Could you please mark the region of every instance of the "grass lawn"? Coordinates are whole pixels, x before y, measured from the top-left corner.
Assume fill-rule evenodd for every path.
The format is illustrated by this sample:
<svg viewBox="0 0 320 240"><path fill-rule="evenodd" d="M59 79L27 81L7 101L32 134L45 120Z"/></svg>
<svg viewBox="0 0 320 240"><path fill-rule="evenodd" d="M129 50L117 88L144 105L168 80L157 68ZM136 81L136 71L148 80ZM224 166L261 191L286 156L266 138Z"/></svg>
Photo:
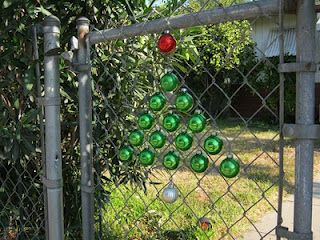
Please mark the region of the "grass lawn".
<svg viewBox="0 0 320 240"><path fill-rule="evenodd" d="M225 145L224 152L217 156L211 156L209 168L204 174L195 174L187 167L188 161L174 172L163 169L159 159L149 179L153 184L148 183L146 193L134 186L128 185L119 187L111 190L110 202L104 205L103 216L103 228L106 233L103 239L173 239L233 239L239 237L267 211L276 211L277 207L278 187L278 153L279 149L278 144L279 137L277 127L260 124L246 126L238 122L219 122L218 125L220 130L219 134L224 140ZM229 180L222 178L218 172L219 163L225 158L227 150L231 148L233 153L241 162L241 171L238 177ZM294 147L290 141L286 141L284 152L284 160L286 176L284 183L284 191L285 195L292 193L294 176ZM176 202L172 204L164 203L160 198L162 190L167 186L169 179L172 179L179 191L180 196ZM212 228L207 231L201 230L197 225L198 219L205 216L211 220ZM315 157L316 163L315 171L319 171L319 149L316 149ZM276 222L274 226L270 226L270 230L275 227Z"/></svg>

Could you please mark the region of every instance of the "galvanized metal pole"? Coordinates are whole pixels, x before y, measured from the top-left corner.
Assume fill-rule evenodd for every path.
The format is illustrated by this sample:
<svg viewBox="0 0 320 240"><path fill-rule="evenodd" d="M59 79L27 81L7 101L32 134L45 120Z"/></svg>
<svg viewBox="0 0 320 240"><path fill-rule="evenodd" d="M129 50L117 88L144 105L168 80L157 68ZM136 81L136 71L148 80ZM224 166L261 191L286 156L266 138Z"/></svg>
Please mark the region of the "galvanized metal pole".
<svg viewBox="0 0 320 240"><path fill-rule="evenodd" d="M48 235L50 240L60 240L64 239L63 206L62 172L61 147L60 124L60 101L59 92L60 88L59 79L59 55L60 45L59 41L60 31L60 22L58 18L54 16L45 17L43 30L44 34L44 51L45 55L44 60L44 69L45 97L41 102L45 107L45 143L46 165L46 174L42 181L47 187L48 219Z"/></svg>
<svg viewBox="0 0 320 240"><path fill-rule="evenodd" d="M280 128L279 143L279 179L278 202L277 226L280 227L283 221L282 216L283 189L284 171L284 165L283 161L284 157L284 147L285 145L283 133L284 117L284 82L285 80L284 73L279 73L280 86L279 89L279 124ZM279 41L279 63L282 64L284 63L284 27L283 16L284 18L283 0L280 0L279 5L279 28L280 32ZM281 240L281 237L277 236L277 240Z"/></svg>
<svg viewBox="0 0 320 240"><path fill-rule="evenodd" d="M178 15L180 16L167 17L147 22L139 23L114 29L99 30L94 32L90 32L89 36L91 44L94 44L107 41L123 39L131 37L155 33L160 33L167 30L181 29L196 26L221 23L229 21L252 19L265 15L278 14L279 8L279 0L266 0L262 1L255 1L242 4L233 5L225 8L221 7L188 14ZM293 6L291 0L284 0L284 11L291 11Z"/></svg>
<svg viewBox="0 0 320 240"><path fill-rule="evenodd" d="M92 146L93 148L92 139L92 101L90 55L90 45L87 36L89 32L89 19L82 17L77 20L78 38L79 43L78 45L77 64L76 68L78 72L79 90L79 112L80 134L81 170L81 189L82 211L83 240L90 240L94 239L94 186L93 173Z"/></svg>
<svg viewBox="0 0 320 240"><path fill-rule="evenodd" d="M298 234L304 234L306 240L312 239L312 197L313 173L314 141L311 139L298 139L296 143L295 170L295 191L294 214L294 232ZM315 5L315 0L297 0L297 25L296 29L297 53L297 63L314 63L315 59L315 33L316 19L314 7ZM305 72L298 72L296 82L296 124L307 125L314 125L315 97L315 72Z"/></svg>

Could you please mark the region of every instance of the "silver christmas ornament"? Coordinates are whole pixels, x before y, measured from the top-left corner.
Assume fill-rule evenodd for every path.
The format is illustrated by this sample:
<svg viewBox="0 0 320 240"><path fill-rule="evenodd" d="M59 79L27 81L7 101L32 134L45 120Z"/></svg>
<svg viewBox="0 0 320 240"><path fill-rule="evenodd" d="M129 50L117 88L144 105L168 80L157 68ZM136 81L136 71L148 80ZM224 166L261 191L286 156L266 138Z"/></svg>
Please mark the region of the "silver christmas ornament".
<svg viewBox="0 0 320 240"><path fill-rule="evenodd" d="M162 200L167 203L172 203L176 201L179 195L178 190L174 187L173 183L170 183L169 186L164 189L162 193Z"/></svg>

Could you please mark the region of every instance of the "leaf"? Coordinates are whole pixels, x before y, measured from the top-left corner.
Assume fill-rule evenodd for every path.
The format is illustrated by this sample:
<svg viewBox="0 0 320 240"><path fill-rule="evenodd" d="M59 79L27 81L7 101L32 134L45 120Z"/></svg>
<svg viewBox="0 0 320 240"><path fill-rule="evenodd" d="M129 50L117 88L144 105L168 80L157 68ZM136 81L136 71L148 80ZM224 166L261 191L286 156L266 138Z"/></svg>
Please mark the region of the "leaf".
<svg viewBox="0 0 320 240"><path fill-rule="evenodd" d="M14 107L18 110L20 106L20 100L21 99L17 98L16 99L14 102Z"/></svg>
<svg viewBox="0 0 320 240"><path fill-rule="evenodd" d="M37 8L38 12L41 12L43 15L48 16L53 15L51 12L46 9L41 5L41 6Z"/></svg>
<svg viewBox="0 0 320 240"><path fill-rule="evenodd" d="M22 125L28 124L35 120L37 117L40 111L40 109L31 109L31 110L24 114L21 119Z"/></svg>
<svg viewBox="0 0 320 240"><path fill-rule="evenodd" d="M11 6L13 2L14 1L5 0L3 3L3 8L7 8Z"/></svg>

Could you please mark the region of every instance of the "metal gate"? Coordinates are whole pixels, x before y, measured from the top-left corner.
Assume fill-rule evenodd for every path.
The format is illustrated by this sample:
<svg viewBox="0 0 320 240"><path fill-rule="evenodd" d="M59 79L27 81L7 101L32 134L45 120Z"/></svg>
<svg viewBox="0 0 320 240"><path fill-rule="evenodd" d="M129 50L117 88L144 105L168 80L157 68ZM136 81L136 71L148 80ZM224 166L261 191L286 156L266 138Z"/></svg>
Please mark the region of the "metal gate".
<svg viewBox="0 0 320 240"><path fill-rule="evenodd" d="M290 6L277 1L259 1L240 5L233 2L200 2L198 12L190 12L191 3L182 4L173 9L170 17L163 18L157 7L141 18L143 22L106 30L89 29L89 21L85 17L78 20L79 51L78 56L81 140L83 228L84 239L94 239L94 230L98 239L238 239L246 229L254 228L257 233L255 239L263 239L277 228L278 238L299 236L310 239L310 196L303 195L306 191L311 195L311 186L301 186L302 181L311 182L312 157L311 140L299 140L297 147L296 201L295 234L281 227L281 208L284 183L283 167L284 141L281 131L284 120L284 73L297 71L298 64L284 64L284 38L283 13L290 10ZM310 77L309 93L313 91L313 73L303 68L297 76L297 124L313 123L313 105L306 105L306 96L300 90L308 87L298 79ZM250 26L266 18L277 26L273 37L263 49L250 44ZM168 30L178 41L176 52L167 54L159 52L159 36ZM279 219L263 231L256 226L256 221L267 211L276 211ZM223 140L224 149L219 153L207 152L206 143L214 135ZM259 57L253 59L249 68L243 68L236 58L250 48ZM223 174L223 164L231 158L240 164L240 175ZM207 125L202 132L191 130L190 121L198 113L206 119ZM302 28L312 26L311 22L302 23L299 11L306 11L310 3L302 1L298 4L298 16L297 35L301 34ZM180 119L180 129L173 131L167 130L164 119L171 114L176 114ZM179 83L177 89L167 91L162 84L165 75L175 74ZM312 61L312 54L300 50L301 39L297 36L297 56L299 63ZM179 149L177 141L183 135L194 140L191 149ZM179 109L179 99L182 95L191 97L194 105L189 109ZM179 168L169 168L164 161L174 153L180 157ZM278 76L279 82L266 86L271 75L263 76L261 65ZM292 137L305 138L297 133L298 125L286 125L286 133ZM209 160L209 168L203 172L196 163L199 156ZM240 107L248 92L252 95L249 113ZM275 62L266 55L277 45L280 62ZM146 164L141 156L146 151L155 155L155 162ZM209 48L224 40L235 41L227 48L221 44L217 49ZM160 139L163 133L166 143L158 145L152 142L155 135ZM155 125L147 127L142 124L143 118L151 118ZM235 40L224 36L228 27L233 29ZM139 133L144 137L143 143L136 143L132 136ZM159 109L151 101L161 101L160 96L166 104ZM207 45L195 44L208 38ZM263 119L268 119L270 124L258 124ZM310 28L310 47L314 44ZM299 115L308 110L307 119ZM140 22L139 16L132 16L135 22ZM209 50L214 52L208 55Z"/></svg>

